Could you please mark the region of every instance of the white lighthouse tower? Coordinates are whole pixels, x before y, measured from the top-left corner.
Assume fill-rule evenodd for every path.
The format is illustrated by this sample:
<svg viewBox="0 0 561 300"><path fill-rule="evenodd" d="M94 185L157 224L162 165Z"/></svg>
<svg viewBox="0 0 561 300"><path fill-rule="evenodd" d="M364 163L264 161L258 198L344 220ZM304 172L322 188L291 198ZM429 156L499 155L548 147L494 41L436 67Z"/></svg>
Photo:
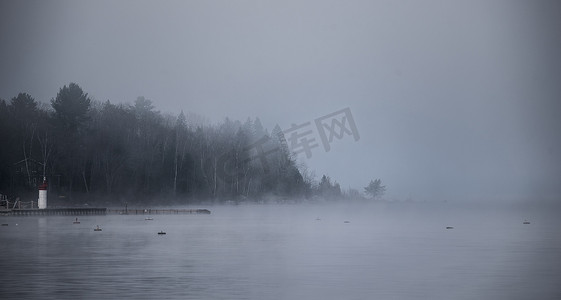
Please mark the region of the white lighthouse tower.
<svg viewBox="0 0 561 300"><path fill-rule="evenodd" d="M46 177L44 177L43 183L39 186L39 190L38 207L40 209L46 209L47 207L47 184Z"/></svg>

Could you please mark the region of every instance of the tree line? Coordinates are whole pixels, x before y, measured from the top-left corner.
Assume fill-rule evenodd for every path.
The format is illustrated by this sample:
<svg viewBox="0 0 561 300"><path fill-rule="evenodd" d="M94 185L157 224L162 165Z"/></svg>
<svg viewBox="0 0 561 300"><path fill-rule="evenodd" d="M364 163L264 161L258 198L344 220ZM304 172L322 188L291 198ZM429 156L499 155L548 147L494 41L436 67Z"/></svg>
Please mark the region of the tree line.
<svg viewBox="0 0 561 300"><path fill-rule="evenodd" d="M259 119L249 119L243 123L227 119L215 126L187 119L183 112L176 116L162 114L155 109L150 100L140 97L131 105L92 101L77 84L72 83L61 88L49 106L41 106L29 94L21 93L7 102L0 99L0 119L2 148L0 146L0 189L6 194L15 194L35 190L45 176L49 184L49 191L58 197L73 198L86 195L137 198L174 198L223 199L256 198L268 194L284 197L304 196L308 187L289 152L281 130L277 128L269 134L263 127ZM250 146L261 140L274 149L265 155L257 152L266 145Z"/></svg>
<svg viewBox="0 0 561 300"><path fill-rule="evenodd" d="M151 100L139 96L132 105L93 101L77 84L71 83L61 88L49 105L40 104L28 93L20 93L10 101L0 100L0 182L0 193L11 197L34 193L45 178L49 185L49 199L76 201L103 199L114 202L156 199L171 199L185 204L195 200L232 201L250 201L267 197L278 199L299 199L313 197L335 198L343 195L338 184L324 175L319 183L315 184L313 177L306 171L301 172L289 150L281 129L277 126L269 133L257 118L243 122L226 119L221 123L212 125L195 115L186 116L183 112L176 115L163 114L156 110Z"/></svg>

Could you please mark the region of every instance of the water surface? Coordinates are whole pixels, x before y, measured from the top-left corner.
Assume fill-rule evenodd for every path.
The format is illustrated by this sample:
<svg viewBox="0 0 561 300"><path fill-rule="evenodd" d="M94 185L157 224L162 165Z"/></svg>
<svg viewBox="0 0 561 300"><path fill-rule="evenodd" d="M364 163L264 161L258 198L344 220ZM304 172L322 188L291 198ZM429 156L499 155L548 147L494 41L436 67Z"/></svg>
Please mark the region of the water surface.
<svg viewBox="0 0 561 300"><path fill-rule="evenodd" d="M557 214L508 208L471 208L451 209L440 205L402 205L365 206L351 205L324 206L318 205L250 205L210 207L212 215L150 215L155 220L145 220L146 215L81 216L79 224L73 224L74 217L53 216L45 217L0 217L1 222L10 224L0 228L0 298L5 299L435 299L561 299L561 242ZM530 218L531 225L522 225L524 218ZM94 232L95 225L100 225L102 232ZM167 235L158 235L158 231L165 231Z"/></svg>

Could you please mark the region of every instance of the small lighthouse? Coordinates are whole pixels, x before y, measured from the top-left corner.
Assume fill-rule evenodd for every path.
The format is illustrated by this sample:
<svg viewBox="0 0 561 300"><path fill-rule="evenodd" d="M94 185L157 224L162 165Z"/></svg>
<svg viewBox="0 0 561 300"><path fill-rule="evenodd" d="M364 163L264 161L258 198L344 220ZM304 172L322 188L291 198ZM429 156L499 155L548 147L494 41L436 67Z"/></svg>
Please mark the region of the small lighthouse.
<svg viewBox="0 0 561 300"><path fill-rule="evenodd" d="M39 187L39 191L38 206L39 209L46 209L47 207L47 184L46 177L44 177L43 182Z"/></svg>

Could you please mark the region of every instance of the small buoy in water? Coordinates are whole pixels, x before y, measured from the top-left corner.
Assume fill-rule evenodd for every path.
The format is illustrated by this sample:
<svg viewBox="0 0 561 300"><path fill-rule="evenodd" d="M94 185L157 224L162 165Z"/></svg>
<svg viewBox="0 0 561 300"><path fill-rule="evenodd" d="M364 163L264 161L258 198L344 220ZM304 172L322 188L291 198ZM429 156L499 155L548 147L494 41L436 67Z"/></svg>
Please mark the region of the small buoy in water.
<svg viewBox="0 0 561 300"><path fill-rule="evenodd" d="M525 224L530 224L530 222L526 220L522 223Z"/></svg>
<svg viewBox="0 0 561 300"><path fill-rule="evenodd" d="M98 224L96 228L94 228L94 231L102 231L102 230L99 226Z"/></svg>
<svg viewBox="0 0 561 300"><path fill-rule="evenodd" d="M162 231L158 232L158 235L164 235L167 233L165 232Z"/></svg>
<svg viewBox="0 0 561 300"><path fill-rule="evenodd" d="M446 229L453 229L455 228L451 226L447 226Z"/></svg>
<svg viewBox="0 0 561 300"><path fill-rule="evenodd" d="M77 217L73 223L74 224L80 224L80 221L79 223L78 219Z"/></svg>

